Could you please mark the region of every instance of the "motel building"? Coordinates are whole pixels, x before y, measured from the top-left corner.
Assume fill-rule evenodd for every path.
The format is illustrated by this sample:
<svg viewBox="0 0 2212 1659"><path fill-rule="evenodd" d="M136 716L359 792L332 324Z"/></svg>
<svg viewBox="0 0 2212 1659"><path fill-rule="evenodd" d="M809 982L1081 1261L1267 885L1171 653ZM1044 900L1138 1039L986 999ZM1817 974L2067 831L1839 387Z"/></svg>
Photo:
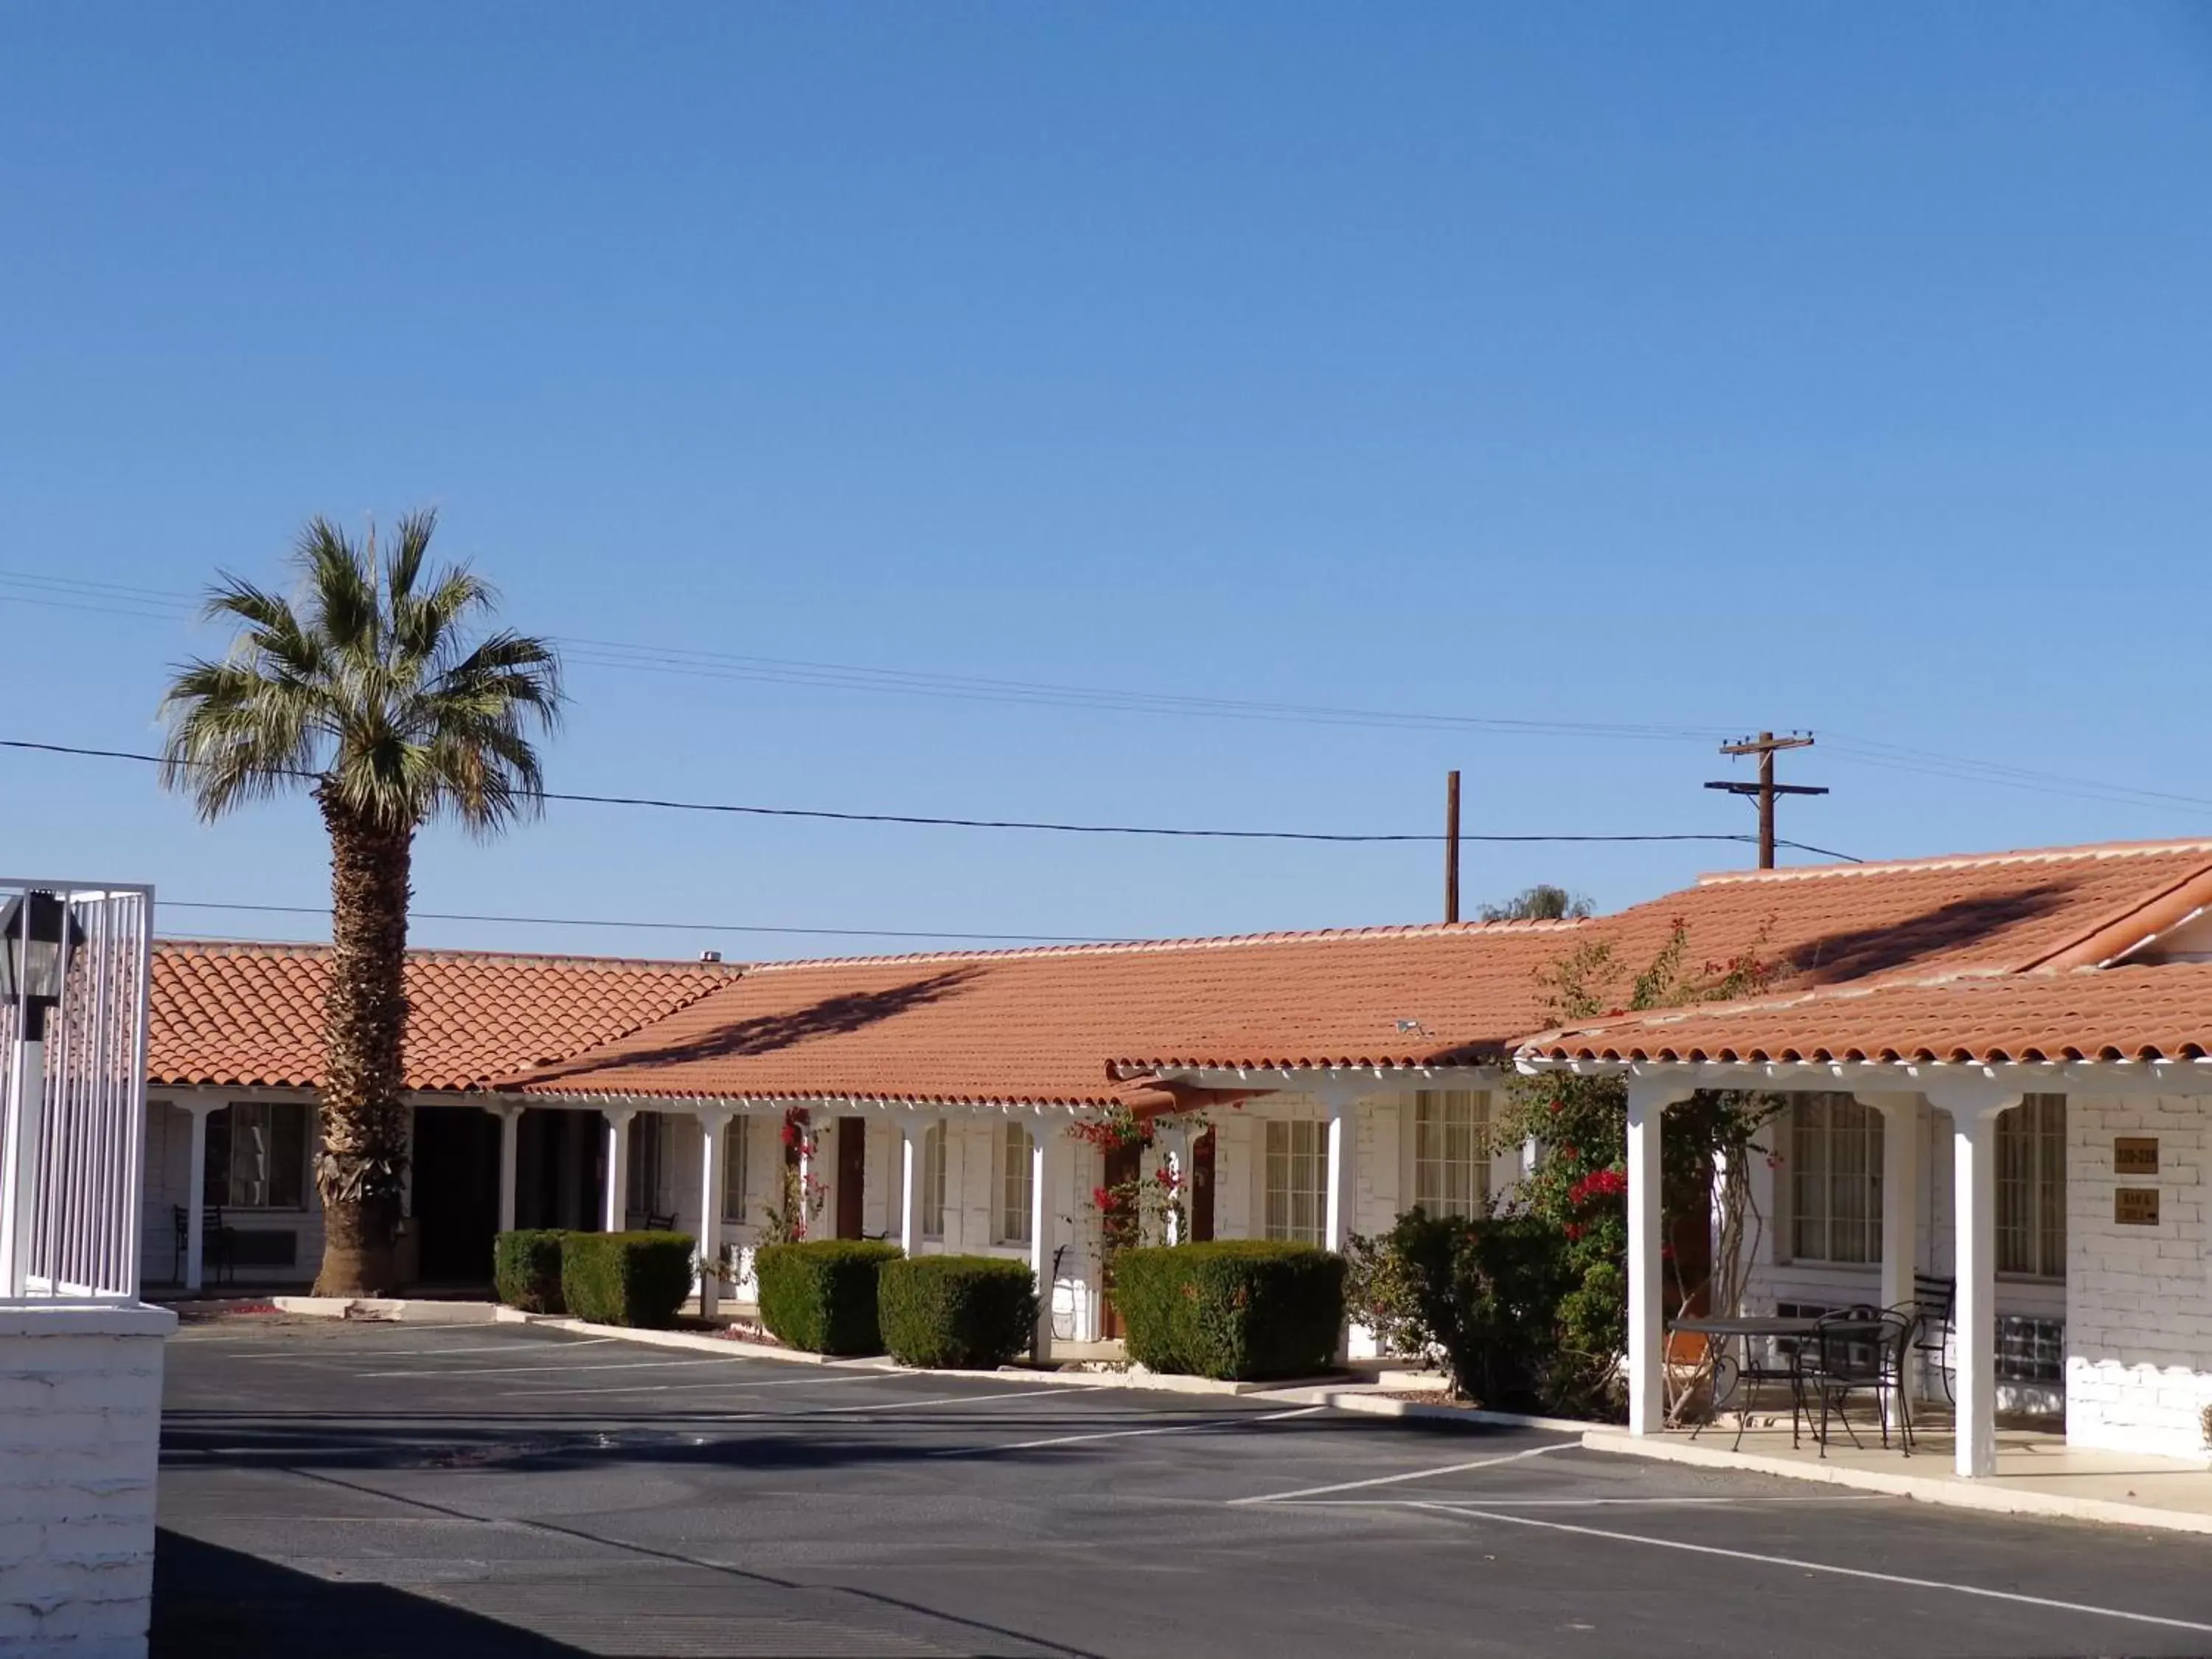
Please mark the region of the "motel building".
<svg viewBox="0 0 2212 1659"><path fill-rule="evenodd" d="M1951 1327L1916 1381L1930 1401L1955 1395L1960 1473L1987 1472L1999 1409L2042 1421L2078 1445L2198 1458L2212 1396L2212 1276L2203 1231L2204 1042L2212 1012L2212 841L2108 845L1708 876L1685 890L1606 917L1553 922L1414 926L1036 949L729 965L421 951L410 961L407 1073L414 1132L401 1270L422 1288L481 1288L498 1229L675 1226L730 1266L734 1300L750 1301L749 1259L795 1160L822 1194L811 1233L1028 1260L1045 1287L1039 1347L1115 1337L1095 1193L1170 1164L1183 1187L1188 1237L1291 1238L1336 1249L1411 1210L1476 1215L1540 1148L1489 1153L1494 1095L1516 1071L1610 1070L1628 1080L1632 1430L1660 1431L1665 1349L1655 1170L1667 1105L1701 1089L1755 1089L1781 1100L1752 1189L1762 1223L1744 1310L1815 1310L1915 1301L1917 1278L1954 1281ZM177 942L159 947L153 975L143 1278L183 1289L305 1285L321 1255L310 1161L328 953L319 947ZM1753 951L1778 971L1757 1000L1553 1031L1543 978L1571 952L1601 943L1627 981L1680 927L1692 963ZM1070 1128L1125 1112L1155 1121L1150 1147L1108 1152Z"/></svg>

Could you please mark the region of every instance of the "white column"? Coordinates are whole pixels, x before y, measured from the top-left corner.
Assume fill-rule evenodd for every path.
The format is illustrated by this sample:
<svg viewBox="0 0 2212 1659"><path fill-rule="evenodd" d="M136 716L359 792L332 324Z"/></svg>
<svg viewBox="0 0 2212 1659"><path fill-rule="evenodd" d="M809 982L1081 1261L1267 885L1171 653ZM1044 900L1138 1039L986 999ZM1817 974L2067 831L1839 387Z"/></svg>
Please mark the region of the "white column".
<svg viewBox="0 0 2212 1659"><path fill-rule="evenodd" d="M623 1231L626 1219L628 1155L628 1129L635 1109L605 1109L602 1113L605 1127L605 1160L606 1182L603 1199L602 1223L604 1231L615 1233Z"/></svg>
<svg viewBox="0 0 2212 1659"><path fill-rule="evenodd" d="M902 1115L900 1124L900 1243L902 1252L908 1256L915 1255L919 1241L918 1187L922 1138L927 1127L918 1122L910 1109Z"/></svg>
<svg viewBox="0 0 2212 1659"><path fill-rule="evenodd" d="M1996 1468L1995 1407L1996 1137L1997 1116L2022 1098L1993 1082L1962 1079L1926 1091L1930 1104L1950 1114L1953 1121L1955 1302L1954 1314L1956 1473L1964 1479L1991 1475Z"/></svg>
<svg viewBox="0 0 2212 1659"><path fill-rule="evenodd" d="M190 1137L185 1288L189 1291L199 1291L204 1285L205 1164L208 1115L221 1106L220 1101L194 1100L184 1103L191 1118Z"/></svg>
<svg viewBox="0 0 2212 1659"><path fill-rule="evenodd" d="M718 1273L725 1134L732 1115L728 1108L711 1106L702 1109L700 1115L702 1157L697 1240L700 1312L702 1318L712 1319L717 1316L719 1296Z"/></svg>
<svg viewBox="0 0 2212 1659"><path fill-rule="evenodd" d="M497 1230L501 1232L514 1231L516 1223L519 1152L519 1127L522 1108L511 1103L497 1103L485 1108L501 1122L499 1180L497 1203Z"/></svg>
<svg viewBox="0 0 2212 1659"><path fill-rule="evenodd" d="M1173 1189L1176 1200L1167 1214L1167 1243L1171 1246L1188 1242L1190 1193L1189 1189L1191 1133L1187 1126L1176 1126L1166 1132L1160 1154L1176 1184Z"/></svg>
<svg viewBox="0 0 2212 1659"><path fill-rule="evenodd" d="M1347 1091L1330 1091L1323 1096L1328 1112L1326 1183L1323 1245L1329 1252L1344 1250L1354 1194L1348 1189L1354 1175L1356 1126L1354 1097Z"/></svg>
<svg viewBox="0 0 2212 1659"><path fill-rule="evenodd" d="M797 1235L801 1239L811 1238L812 1224L811 1197L813 1153L818 1130L810 1114L810 1121L799 1127L799 1155L797 1164Z"/></svg>
<svg viewBox="0 0 2212 1659"><path fill-rule="evenodd" d="M1037 1359L1049 1358L1052 1338L1052 1307L1054 1294L1051 1182L1059 1162L1051 1154L1062 1138L1058 1125L1041 1119L1033 1126L1030 1149L1030 1261L1039 1303L1033 1351Z"/></svg>
<svg viewBox="0 0 2212 1659"><path fill-rule="evenodd" d="M45 1088L44 1041L30 1040L15 1044L8 1096L15 1113L15 1133L8 1136L0 1152L4 1165L4 1188L0 1188L0 1215L6 1222L0 1229L0 1295L20 1297L25 1294L39 1194L43 1181L40 1157ZM27 1012L27 1020L42 1020L43 1011L33 1007Z"/></svg>
<svg viewBox="0 0 2212 1659"><path fill-rule="evenodd" d="M1632 1435L1655 1435L1663 1429L1665 1413L1665 1340L1662 1294L1662 1127L1665 1106L1689 1097L1689 1088L1665 1079L1632 1075L1627 1081L1626 1129L1627 1186L1629 1425Z"/></svg>
<svg viewBox="0 0 2212 1659"><path fill-rule="evenodd" d="M1859 1094L1860 1103L1881 1113L1883 1122L1881 1306L1896 1308L1914 1300L1917 1253L1918 1178L1918 1097L1911 1094Z"/></svg>

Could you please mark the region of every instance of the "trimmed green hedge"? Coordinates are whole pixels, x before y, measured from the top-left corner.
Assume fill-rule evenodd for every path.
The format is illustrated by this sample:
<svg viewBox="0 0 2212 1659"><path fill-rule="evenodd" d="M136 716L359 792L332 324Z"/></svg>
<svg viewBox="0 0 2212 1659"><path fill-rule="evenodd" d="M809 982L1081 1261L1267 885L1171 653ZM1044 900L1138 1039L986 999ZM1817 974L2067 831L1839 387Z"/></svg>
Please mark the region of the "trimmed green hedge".
<svg viewBox="0 0 2212 1659"><path fill-rule="evenodd" d="M1341 1257L1308 1245L1267 1241L1231 1240L1122 1250L1114 1256L1115 1301L1124 1325L1128 1358L1155 1370L1237 1381L1313 1376L1331 1368L1344 1317L1345 1262Z"/></svg>
<svg viewBox="0 0 2212 1659"><path fill-rule="evenodd" d="M835 1355L872 1354L884 1351L878 1320L878 1269L902 1254L896 1245L870 1240L816 1240L763 1246L754 1255L762 1321L776 1338L795 1348Z"/></svg>
<svg viewBox="0 0 2212 1659"><path fill-rule="evenodd" d="M562 1291L569 1314L592 1322L656 1328L670 1326L691 1290L695 1250L693 1237L678 1232L639 1232L611 1233L572 1232L564 1236L562 1255Z"/></svg>
<svg viewBox="0 0 2212 1659"><path fill-rule="evenodd" d="M556 1230L523 1230L499 1233L495 1241L494 1261L495 1297L503 1304L529 1312L557 1314L566 1311L562 1293L562 1248L565 1233Z"/></svg>
<svg viewBox="0 0 2212 1659"><path fill-rule="evenodd" d="M878 1274L880 1325L884 1344L894 1358L912 1366L994 1370L1030 1349L1034 1340L1039 1305L1032 1271L1025 1262L986 1256L933 1255L884 1261Z"/></svg>

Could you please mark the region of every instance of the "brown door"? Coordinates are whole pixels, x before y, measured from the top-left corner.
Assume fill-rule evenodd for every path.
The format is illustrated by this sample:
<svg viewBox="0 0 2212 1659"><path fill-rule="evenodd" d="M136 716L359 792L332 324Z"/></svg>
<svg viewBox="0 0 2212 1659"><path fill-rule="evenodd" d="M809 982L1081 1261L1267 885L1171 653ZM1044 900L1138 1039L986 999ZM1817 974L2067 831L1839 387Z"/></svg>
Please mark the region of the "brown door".
<svg viewBox="0 0 2212 1659"><path fill-rule="evenodd" d="M1105 1340L1116 1340L1124 1334L1114 1298L1115 1259L1121 1248L1140 1242L1141 1219L1133 1210L1115 1210L1102 1216L1102 1270L1101 1337ZM1104 1187L1118 1197L1131 1194L1140 1175L1142 1148L1135 1145L1117 1146L1104 1154L1103 1175Z"/></svg>
<svg viewBox="0 0 2212 1659"><path fill-rule="evenodd" d="M841 1239L860 1239L863 1235L866 1159L866 1119L843 1116L836 1120L836 1207L835 1236Z"/></svg>
<svg viewBox="0 0 2212 1659"><path fill-rule="evenodd" d="M1216 1133L1210 1128L1193 1142L1188 1201L1191 1238L1194 1242L1211 1241L1214 1237Z"/></svg>

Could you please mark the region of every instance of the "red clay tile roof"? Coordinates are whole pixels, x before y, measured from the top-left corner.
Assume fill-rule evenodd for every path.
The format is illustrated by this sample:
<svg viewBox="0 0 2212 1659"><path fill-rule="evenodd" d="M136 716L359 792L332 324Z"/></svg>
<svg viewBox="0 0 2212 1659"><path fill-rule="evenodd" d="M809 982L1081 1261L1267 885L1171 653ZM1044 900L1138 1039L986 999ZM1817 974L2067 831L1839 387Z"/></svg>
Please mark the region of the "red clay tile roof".
<svg viewBox="0 0 2212 1659"><path fill-rule="evenodd" d="M738 970L717 964L435 951L410 952L407 981L411 1009L405 1058L407 1087L419 1091L467 1090L535 1063L567 1058L673 1012L730 980ZM167 942L157 945L152 969L149 1081L155 1086L318 1086L324 1073L323 1004L330 977L328 949L315 946Z"/></svg>
<svg viewBox="0 0 2212 1659"><path fill-rule="evenodd" d="M2001 1063L2022 1061L2203 1060L2212 1054L2212 964L2192 963L1893 983L1868 989L1832 989L1595 1023L1532 1038L1521 1052L1528 1060L1622 1061Z"/></svg>
<svg viewBox="0 0 2212 1659"><path fill-rule="evenodd" d="M1460 1057L1473 1036L1497 1053L1542 1017L1535 970L1557 957L1583 923L1443 925L754 966L742 979L634 1036L518 1080L530 1092L599 1096L911 1099L932 1103L1159 1104L1171 1097L1137 1079L1117 1082L1108 1067L1115 1054L1231 1052L1249 1064L1410 1064Z"/></svg>
<svg viewBox="0 0 2212 1659"><path fill-rule="evenodd" d="M1584 941L1608 941L1625 977L1646 963L1679 919L1687 931L1692 965L1754 949L1777 967L1777 992L1971 974L2009 975L2106 962L2212 902L2212 841L2054 849L1705 877L1697 886L1608 917L1577 923L1433 926L730 967L423 953L411 971L418 1011L409 1056L412 1087L505 1086L577 1097L905 1099L933 1103L1157 1103L1167 1098L1147 1079L1161 1070L1413 1066L1500 1060L1550 1018L1540 973ZM155 1081L310 1084L320 1073L321 951L279 947L166 945L156 966Z"/></svg>
<svg viewBox="0 0 2212 1659"><path fill-rule="evenodd" d="M1812 986L1890 977L2098 965L2212 902L2212 841L2096 846L1709 875L1692 888L1630 908L1600 923L1626 959L1640 966L1662 943L1674 918L1685 922L1693 961L1729 956L1765 931L1760 953L1781 969L1777 983Z"/></svg>

